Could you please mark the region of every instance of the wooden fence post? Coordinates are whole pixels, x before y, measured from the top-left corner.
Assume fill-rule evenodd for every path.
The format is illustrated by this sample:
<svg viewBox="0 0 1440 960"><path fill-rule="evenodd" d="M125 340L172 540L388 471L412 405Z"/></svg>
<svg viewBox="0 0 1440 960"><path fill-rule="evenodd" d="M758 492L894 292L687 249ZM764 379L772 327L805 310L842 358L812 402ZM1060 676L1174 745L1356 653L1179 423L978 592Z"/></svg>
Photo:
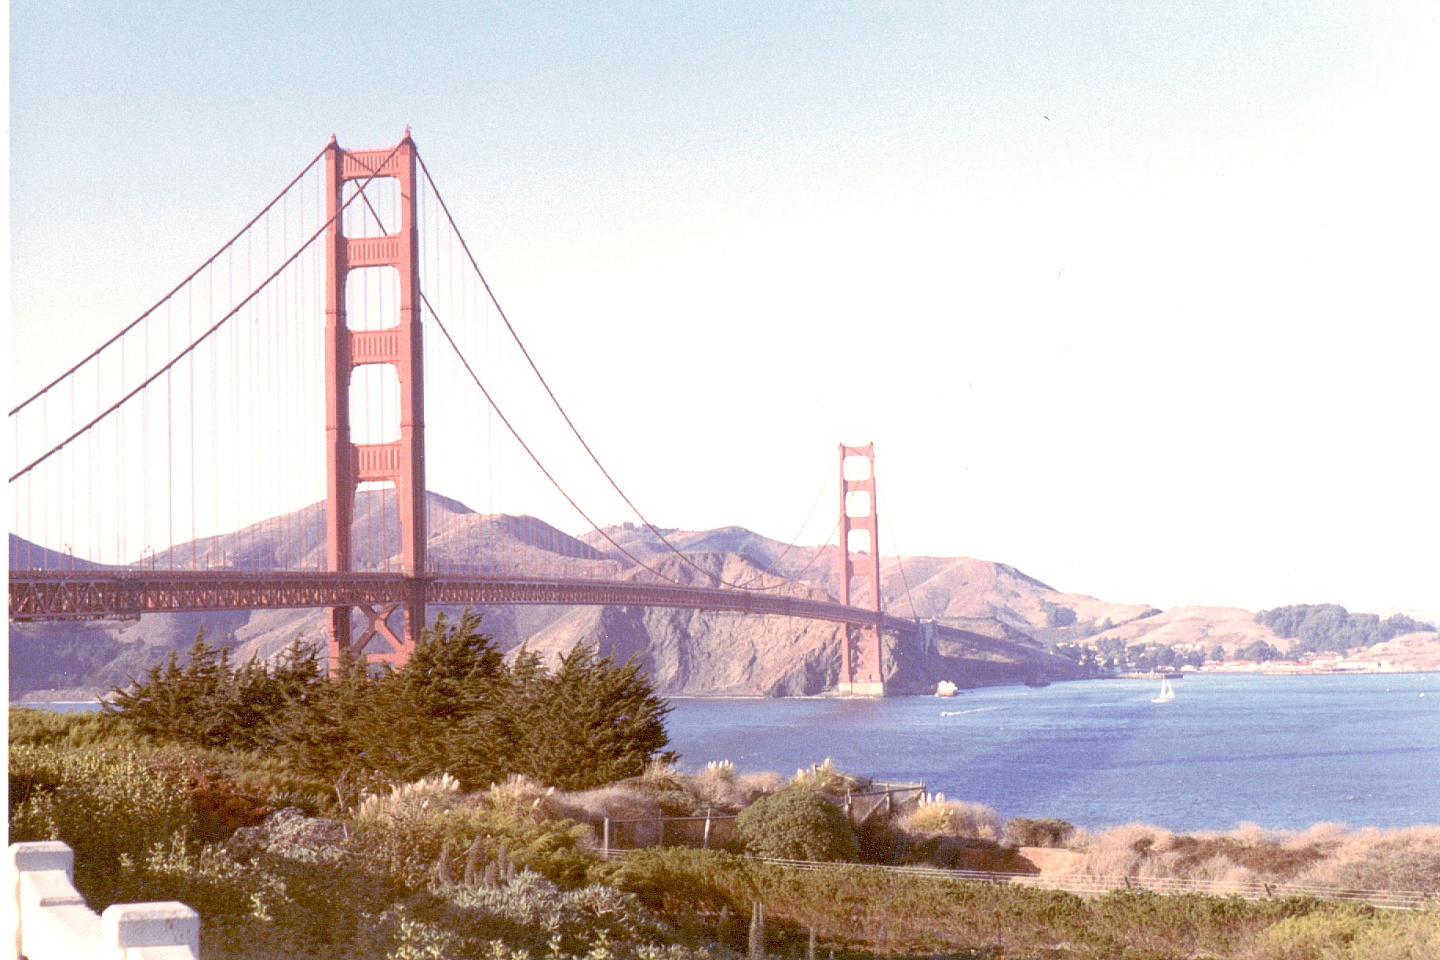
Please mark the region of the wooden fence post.
<svg viewBox="0 0 1440 960"><path fill-rule="evenodd" d="M605 815L603 823L603 835L602 848L604 857L608 860L610 852L611 839L610 818Z"/></svg>

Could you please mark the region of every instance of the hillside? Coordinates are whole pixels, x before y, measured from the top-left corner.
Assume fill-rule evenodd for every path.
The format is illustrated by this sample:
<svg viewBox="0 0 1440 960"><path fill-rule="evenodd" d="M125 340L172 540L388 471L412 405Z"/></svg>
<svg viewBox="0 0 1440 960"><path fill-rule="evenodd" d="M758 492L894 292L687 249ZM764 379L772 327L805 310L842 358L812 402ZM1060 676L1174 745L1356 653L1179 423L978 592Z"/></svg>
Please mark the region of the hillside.
<svg viewBox="0 0 1440 960"><path fill-rule="evenodd" d="M1105 639L1121 640L1127 645L1139 643L1155 643L1176 648L1209 650L1218 645L1231 655L1255 641L1263 641L1283 652L1290 650L1291 641L1276 636L1270 628L1256 622L1254 612L1236 608L1191 605L1174 608L1102 630L1086 642L1093 643Z"/></svg>
<svg viewBox="0 0 1440 960"><path fill-rule="evenodd" d="M716 612L624 607L515 606L479 609L499 648L512 653L523 645L553 657L582 642L622 660L637 656L663 694L808 696L833 689L840 672L839 625L823 622ZM1259 639L1283 652L1291 646L1245 609L1185 606L1164 612L1144 604L1119 604L1054 588L1007 564L965 557L882 557L882 605L894 615L928 618L981 635L1034 644L1158 644L1184 649L1236 651ZM458 501L431 493L427 502L431 556L445 571L479 571L498 562L564 564L573 576L629 577L639 568L615 546L680 583L709 583L714 575L730 583L793 578L815 599L838 595L836 547L788 546L737 526L698 531L666 530L661 533L694 563L687 563L670 552L650 530L627 524L577 539L533 517L478 514ZM137 621L13 624L10 632L11 699L81 698L104 691L189 644L198 628L242 659L272 657L298 636L323 645L326 614L319 609L144 616ZM177 562L255 570L286 566L319 567L324 553L325 505L319 504L229 534L175 547ZM931 650L887 640L891 688L897 692L929 693L940 679L965 687L1033 679L1034 669L950 640ZM383 537L383 517L395 517L393 496L366 492L357 497L355 547L361 569L395 569L395 536ZM1429 663L1427 636L1395 639L1395 662ZM38 557L40 550L11 535L10 554ZM1058 661L1044 675L1051 680L1084 675ZM49 553L51 565L84 562Z"/></svg>

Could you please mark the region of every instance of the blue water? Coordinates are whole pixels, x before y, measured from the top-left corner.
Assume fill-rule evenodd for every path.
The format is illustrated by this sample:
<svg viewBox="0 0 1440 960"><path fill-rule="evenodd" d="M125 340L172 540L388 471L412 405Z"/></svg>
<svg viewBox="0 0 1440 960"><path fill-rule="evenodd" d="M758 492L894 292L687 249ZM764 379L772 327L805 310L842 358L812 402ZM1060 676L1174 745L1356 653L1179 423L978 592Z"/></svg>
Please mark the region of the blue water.
<svg viewBox="0 0 1440 960"><path fill-rule="evenodd" d="M1055 816L1091 829L1139 820L1177 830L1228 829L1247 821L1274 828L1301 828L1323 821L1384 827L1440 822L1440 673L1347 676L1190 675L1174 683L1178 699L1166 705L1151 704L1159 682L1108 680L1057 683L1045 688L1001 687L966 692L954 698L910 697L870 701L822 699L678 699L668 721L672 746L691 770L712 760L729 759L742 771L774 770L786 775L830 756L844 770L885 780L920 780L949 798L984 803L1005 816Z"/></svg>

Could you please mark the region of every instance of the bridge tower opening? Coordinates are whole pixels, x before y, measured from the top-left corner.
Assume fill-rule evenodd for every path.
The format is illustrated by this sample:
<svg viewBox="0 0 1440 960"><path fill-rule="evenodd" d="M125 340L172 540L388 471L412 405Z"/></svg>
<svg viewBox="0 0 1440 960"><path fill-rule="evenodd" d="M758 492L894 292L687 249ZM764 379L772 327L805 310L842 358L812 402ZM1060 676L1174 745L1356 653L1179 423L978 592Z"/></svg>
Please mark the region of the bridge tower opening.
<svg viewBox="0 0 1440 960"><path fill-rule="evenodd" d="M347 659L366 656L365 648L378 634L392 649L368 655L399 667L409 659L425 622L426 547L423 344L420 308L417 153L408 129L402 142L393 149L354 151L340 149L333 136L325 154L327 216L325 353L326 359L327 559L331 573L353 574L352 530L357 488L362 483L393 483L398 508L401 570L406 579L405 599L397 603L358 607L370 623L358 637L352 637L350 605L329 608L329 658L332 671ZM355 368L370 365L392 365L399 379L399 438L393 442L357 444L351 438L351 380ZM352 330L346 312L346 287L353 271L377 267L392 267L398 275L397 317ZM344 211L346 184L364 191L369 183L388 177L398 182L399 223L382 225L396 232L370 236L346 236ZM390 622L397 609L403 617L398 631ZM364 207L369 194L350 204Z"/></svg>
<svg viewBox="0 0 1440 960"><path fill-rule="evenodd" d="M854 600L864 599L876 615L876 624L846 624L842 630L842 662L837 691L841 695L864 696L885 696L885 687L879 619L881 612L880 574L878 543L878 521L875 491L874 446L873 442L863 447L840 445L840 567L841 603L852 607ZM852 596L852 580L857 577L868 586L868 597Z"/></svg>

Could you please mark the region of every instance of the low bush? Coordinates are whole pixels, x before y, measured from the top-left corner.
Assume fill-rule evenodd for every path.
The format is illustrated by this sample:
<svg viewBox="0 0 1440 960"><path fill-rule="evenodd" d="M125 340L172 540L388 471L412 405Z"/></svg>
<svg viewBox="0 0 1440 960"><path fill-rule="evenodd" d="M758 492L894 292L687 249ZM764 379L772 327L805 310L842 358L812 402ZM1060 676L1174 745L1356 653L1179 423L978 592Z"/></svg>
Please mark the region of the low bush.
<svg viewBox="0 0 1440 960"><path fill-rule="evenodd" d="M819 764L812 764L809 768L799 769L789 783L792 788L817 791L837 795L842 795L859 787L861 783L860 778L839 769L829 757Z"/></svg>
<svg viewBox="0 0 1440 960"><path fill-rule="evenodd" d="M1075 833L1074 825L1056 818L1011 818L1005 822L1002 834L1003 843L1012 847L1034 847L1063 848Z"/></svg>
<svg viewBox="0 0 1440 960"><path fill-rule="evenodd" d="M747 850L759 856L816 861L854 861L860 852L853 824L838 807L810 790L790 789L761 799L740 813L736 820L734 838Z"/></svg>
<svg viewBox="0 0 1440 960"><path fill-rule="evenodd" d="M9 826L11 842L62 840L76 850L75 878L104 903L111 902L111 880L117 875L122 859L140 860L152 846L193 825L196 805L176 775L157 770L124 750L14 745L9 752L10 792Z"/></svg>

